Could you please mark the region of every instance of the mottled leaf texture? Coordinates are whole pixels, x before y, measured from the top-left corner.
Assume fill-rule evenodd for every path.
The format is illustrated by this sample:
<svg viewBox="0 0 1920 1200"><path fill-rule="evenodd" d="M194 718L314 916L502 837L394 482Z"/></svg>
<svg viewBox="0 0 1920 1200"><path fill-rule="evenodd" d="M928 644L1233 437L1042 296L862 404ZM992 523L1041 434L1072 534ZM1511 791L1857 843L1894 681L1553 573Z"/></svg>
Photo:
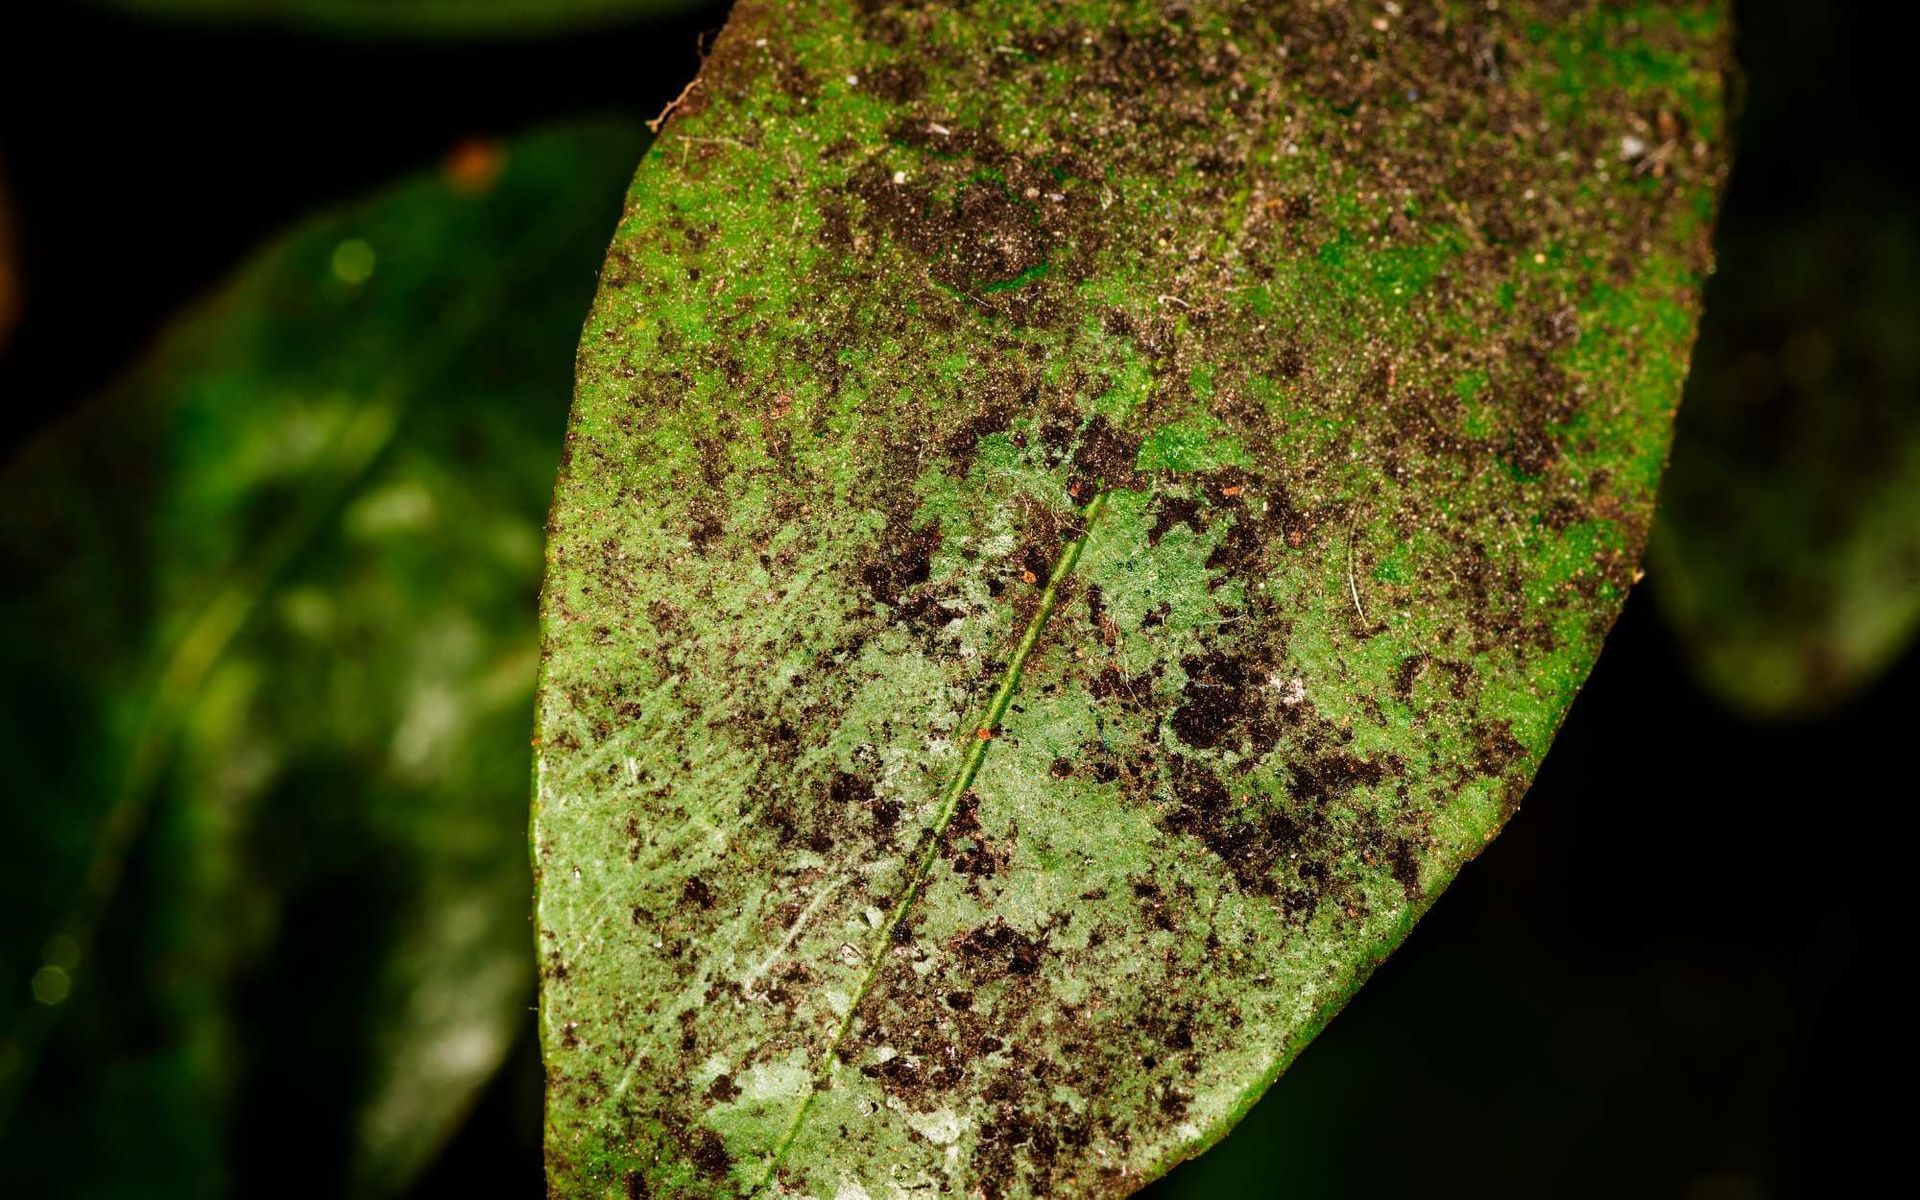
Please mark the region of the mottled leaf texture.
<svg viewBox="0 0 1920 1200"><path fill-rule="evenodd" d="M292 232L173 329L127 380L35 444L0 477L0 559L6 574L0 733L12 774L0 1009L0 1070L11 1105L0 1144L0 1192L11 1197L283 1195L292 1170L302 1194L391 1194L430 1159L499 1062L534 996L527 917L525 772L536 661L541 525L563 436L573 347L644 130L599 122L454 153L443 169Z"/></svg>
<svg viewBox="0 0 1920 1200"><path fill-rule="evenodd" d="M556 1196L1122 1195L1220 1138L1513 810L1633 579L1690 347L1718 177L1724 25L1716 8L1516 3L1390 8L1299 3L787 4L742 0L685 105L641 168L583 342L574 413L549 539L534 822L551 1185Z"/></svg>
<svg viewBox="0 0 1920 1200"><path fill-rule="evenodd" d="M1847 213L1843 219L1780 221L1729 232L1728 257L1739 269L1714 279L1707 294L1712 318L1696 355L1649 556L1655 593L1702 683L1732 706L1755 715L1808 716L1842 703L1873 682L1907 648L1920 624L1920 341L1920 227L1907 196L1849 179L1845 195L1815 211Z"/></svg>
<svg viewBox="0 0 1920 1200"><path fill-rule="evenodd" d="M94 0L99 3L154 17L279 25L350 33L413 36L502 36L577 29L661 16L693 8L700 0Z"/></svg>

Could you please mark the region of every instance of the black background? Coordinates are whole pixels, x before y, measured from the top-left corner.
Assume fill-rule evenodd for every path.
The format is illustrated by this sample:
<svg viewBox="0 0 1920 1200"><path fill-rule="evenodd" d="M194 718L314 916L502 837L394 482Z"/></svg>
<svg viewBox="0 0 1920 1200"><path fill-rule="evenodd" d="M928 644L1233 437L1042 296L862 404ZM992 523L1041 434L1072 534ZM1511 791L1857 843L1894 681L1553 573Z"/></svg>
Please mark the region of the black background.
<svg viewBox="0 0 1920 1200"><path fill-rule="evenodd" d="M1913 655L1840 713L1787 726L1744 722L1693 686L1645 588L1636 592L1519 816L1229 1141L1161 1186L1161 1196L1654 1195L1706 1200L1851 1193L1900 1175L1908 1054L1903 969L1912 785L1899 755L1911 730L1920 663ZM396 44L156 25L81 9L17 3L0 16L0 163L12 193L24 275L25 317L0 363L8 451L131 363L170 315L225 276L258 242L316 208L351 199L479 134L507 134L559 117L610 110L651 117L695 70L697 36L722 24L724 4L648 27L526 42ZM1912 164L1900 148L1913 107L1908 49L1873 9L1745 0L1736 5L1746 98L1723 227L1761 228L1819 214L1845 227L1849 183L1915 196ZM539 1070L531 1015L516 1054L416 1195L539 1195ZM297 1194L301 1146L253 1143L240 1153L294 1167L278 1175Z"/></svg>

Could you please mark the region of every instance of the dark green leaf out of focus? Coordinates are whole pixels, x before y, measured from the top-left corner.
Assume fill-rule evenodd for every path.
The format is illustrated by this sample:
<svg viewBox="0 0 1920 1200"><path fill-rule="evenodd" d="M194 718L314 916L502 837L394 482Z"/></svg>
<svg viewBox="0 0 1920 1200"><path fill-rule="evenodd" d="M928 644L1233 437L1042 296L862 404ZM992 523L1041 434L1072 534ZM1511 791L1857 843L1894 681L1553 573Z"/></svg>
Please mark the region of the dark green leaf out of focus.
<svg viewBox="0 0 1920 1200"><path fill-rule="evenodd" d="M662 16L692 8L697 0L95 0L106 5L153 17L234 24L267 24L344 33L423 37L508 36L570 30Z"/></svg>
<svg viewBox="0 0 1920 1200"><path fill-rule="evenodd" d="M1912 336L1920 321L1920 223L1902 199L1856 187L1832 210L1851 213L1849 221L1815 218L1723 231L1720 257L1728 266L1708 288L1708 318L1695 354L1648 563L1655 592L1702 682L1725 701L1757 716L1794 716L1823 712L1854 694L1899 657L1920 625L1920 343Z"/></svg>
<svg viewBox="0 0 1920 1200"><path fill-rule="evenodd" d="M444 168L286 236L176 327L133 375L32 446L0 476L0 560L10 581L0 635L1 736L17 796L12 868L0 878L7 920L0 948L0 1195L274 1195L289 1168L317 1192L390 1195L430 1160L500 1062L533 999L524 809L543 521L567 415L573 345L644 132L630 123L598 122L455 152Z"/></svg>

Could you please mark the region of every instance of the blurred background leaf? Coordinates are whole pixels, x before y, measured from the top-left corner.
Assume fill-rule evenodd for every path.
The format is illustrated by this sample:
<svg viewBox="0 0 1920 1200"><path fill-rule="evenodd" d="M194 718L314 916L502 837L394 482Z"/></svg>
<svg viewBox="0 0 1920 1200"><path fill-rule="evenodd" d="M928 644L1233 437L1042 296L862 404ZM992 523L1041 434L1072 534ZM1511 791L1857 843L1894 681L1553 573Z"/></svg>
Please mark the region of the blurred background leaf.
<svg viewBox="0 0 1920 1200"><path fill-rule="evenodd" d="M695 7L701 0L93 0L99 3L158 18L223 24L274 26L358 35L421 37L508 37L610 25L639 18L659 17Z"/></svg>
<svg viewBox="0 0 1920 1200"><path fill-rule="evenodd" d="M35 869L2 874L0 1070L13 1105L0 1154L0 1193L200 1196L283 1193L291 1169L302 1192L380 1196L401 1189L444 1142L518 1034L533 996L525 848L526 776L542 525L568 408L573 343L645 132L631 123L603 122L456 149L440 169L280 239L169 333L130 377L27 448L0 477L0 563L11 581L0 611L0 735L18 795L12 846Z"/></svg>
<svg viewBox="0 0 1920 1200"><path fill-rule="evenodd" d="M1656 594L1702 681L1732 705L1765 716L1807 715L1846 699L1897 659L1920 623L1920 337L1920 223L1908 201L1879 178L1838 180L1821 210L1760 226L1729 223L1721 238L1722 271L1708 290L1710 314L1697 347L1649 561Z"/></svg>

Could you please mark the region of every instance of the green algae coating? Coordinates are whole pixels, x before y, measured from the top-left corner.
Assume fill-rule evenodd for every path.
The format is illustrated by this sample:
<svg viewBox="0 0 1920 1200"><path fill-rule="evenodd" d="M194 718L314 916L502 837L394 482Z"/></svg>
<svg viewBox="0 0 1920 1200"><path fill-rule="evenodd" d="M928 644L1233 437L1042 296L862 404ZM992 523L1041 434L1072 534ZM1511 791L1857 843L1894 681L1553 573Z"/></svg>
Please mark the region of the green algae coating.
<svg viewBox="0 0 1920 1200"><path fill-rule="evenodd" d="M554 1196L1123 1195L1221 1137L1513 810L1632 581L1688 355L1719 173L1724 26L1715 8L1507 6L1408 11L1304 5L1092 3L927 6L743 3L635 183L583 341L569 446L550 525L533 825Z"/></svg>
<svg viewBox="0 0 1920 1200"><path fill-rule="evenodd" d="M566 418L571 357L625 180L647 137L636 124L598 120L513 139L289 231L171 329L128 377L26 448L1 474L0 744L11 767L13 868L0 877L0 1154L0 1195L212 1195L272 1193L293 1170L302 1189L356 1197L399 1193L445 1143L518 1035L533 994L524 851L526 755L536 662L541 529ZM28 980L53 968L71 985L57 1009L35 1003ZM310 1151L294 1167L271 1156L293 1145Z"/></svg>

